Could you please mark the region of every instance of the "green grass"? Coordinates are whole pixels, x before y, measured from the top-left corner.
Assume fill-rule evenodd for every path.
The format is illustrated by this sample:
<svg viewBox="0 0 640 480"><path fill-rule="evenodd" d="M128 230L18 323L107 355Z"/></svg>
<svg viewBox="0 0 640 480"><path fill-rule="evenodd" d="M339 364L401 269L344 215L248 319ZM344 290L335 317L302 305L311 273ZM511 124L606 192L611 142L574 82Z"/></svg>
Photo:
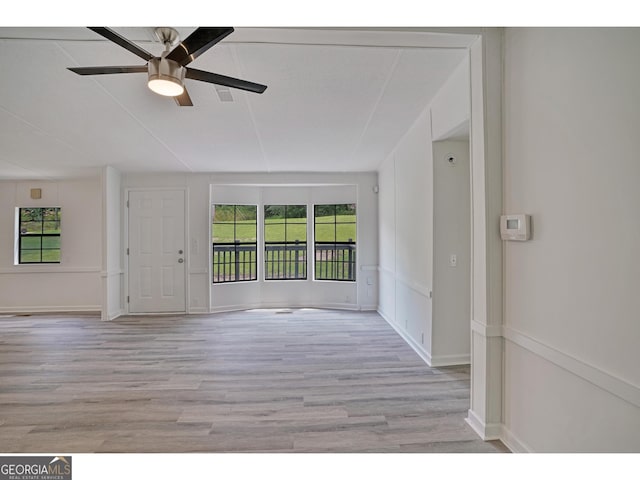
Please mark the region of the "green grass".
<svg viewBox="0 0 640 480"><path fill-rule="evenodd" d="M336 215L336 225L333 224L333 216L329 217L319 217L316 219L315 232L316 241L323 242L346 242L350 240L356 242L356 217L353 215Z"/></svg>
<svg viewBox="0 0 640 480"><path fill-rule="evenodd" d="M356 242L356 232L355 215L338 215L335 222L353 222L332 224L334 217L318 217L315 228L315 235L316 241L327 242L346 242L350 239ZM268 219L265 224L265 242L285 242L285 226L280 219ZM255 221L237 221L235 239L241 242L256 242L256 226ZM213 243L226 243L234 241L234 227L232 223L227 224L219 223L212 226ZM286 224L286 241L306 241L306 223L290 223Z"/></svg>
<svg viewBox="0 0 640 480"><path fill-rule="evenodd" d="M235 240L242 242L256 242L256 224L252 221L240 221L235 224L236 233ZM233 243L234 241L234 224L219 223L213 225L212 231L213 239L213 243Z"/></svg>

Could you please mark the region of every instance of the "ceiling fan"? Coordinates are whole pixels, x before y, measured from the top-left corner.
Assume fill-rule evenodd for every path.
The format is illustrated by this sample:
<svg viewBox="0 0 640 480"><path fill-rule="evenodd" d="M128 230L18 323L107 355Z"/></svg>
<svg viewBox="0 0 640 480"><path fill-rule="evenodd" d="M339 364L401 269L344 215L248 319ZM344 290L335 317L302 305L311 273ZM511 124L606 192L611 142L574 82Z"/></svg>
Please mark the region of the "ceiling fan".
<svg viewBox="0 0 640 480"><path fill-rule="evenodd" d="M146 65L136 66L117 66L73 67L67 68L78 75L92 75L134 73L148 73L148 87L153 91L161 95L173 97L179 106L193 106L192 101L184 85L185 78L211 83L261 94L266 90L267 86L235 78L186 67L195 59L235 30L231 27L199 27L184 40L180 43L179 34L174 28L160 27L155 29L156 35L165 46L165 50L160 57L156 57L107 27L87 27L91 30L147 61Z"/></svg>

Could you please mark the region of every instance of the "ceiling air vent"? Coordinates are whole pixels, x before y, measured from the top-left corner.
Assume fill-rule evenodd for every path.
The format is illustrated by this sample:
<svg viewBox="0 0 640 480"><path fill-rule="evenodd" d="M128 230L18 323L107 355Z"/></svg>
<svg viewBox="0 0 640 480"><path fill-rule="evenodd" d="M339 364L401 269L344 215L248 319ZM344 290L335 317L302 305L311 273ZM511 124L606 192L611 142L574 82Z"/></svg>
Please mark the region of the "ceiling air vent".
<svg viewBox="0 0 640 480"><path fill-rule="evenodd" d="M233 102L234 100L231 93L230 89L228 87L220 86L216 85L215 88L218 96L221 102Z"/></svg>

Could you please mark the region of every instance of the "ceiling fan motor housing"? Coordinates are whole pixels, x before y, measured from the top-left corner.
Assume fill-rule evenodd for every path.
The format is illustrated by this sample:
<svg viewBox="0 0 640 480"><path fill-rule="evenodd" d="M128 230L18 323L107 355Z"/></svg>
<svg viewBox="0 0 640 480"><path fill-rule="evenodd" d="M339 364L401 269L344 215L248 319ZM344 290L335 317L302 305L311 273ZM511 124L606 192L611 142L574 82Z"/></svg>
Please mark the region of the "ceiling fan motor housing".
<svg viewBox="0 0 640 480"><path fill-rule="evenodd" d="M184 86L184 80L186 72L186 68L174 61L163 57L155 57L148 61L148 79L150 88L156 81L170 82L177 85L182 92ZM163 93L156 90L159 93L164 94ZM169 95L165 93L164 95Z"/></svg>

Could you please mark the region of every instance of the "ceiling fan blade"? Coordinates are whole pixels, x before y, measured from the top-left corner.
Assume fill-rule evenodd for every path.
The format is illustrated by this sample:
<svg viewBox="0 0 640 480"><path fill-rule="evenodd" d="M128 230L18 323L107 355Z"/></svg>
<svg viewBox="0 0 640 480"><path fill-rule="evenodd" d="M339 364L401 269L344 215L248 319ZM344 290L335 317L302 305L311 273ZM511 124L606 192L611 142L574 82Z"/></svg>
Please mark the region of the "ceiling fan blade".
<svg viewBox="0 0 640 480"><path fill-rule="evenodd" d="M174 98L176 102L179 106L193 106L192 100L191 99L188 93L186 87L181 95L174 97Z"/></svg>
<svg viewBox="0 0 640 480"><path fill-rule="evenodd" d="M267 86L239 79L191 68L187 68L186 77L192 79L239 89L261 94L266 90Z"/></svg>
<svg viewBox="0 0 640 480"><path fill-rule="evenodd" d="M111 41L128 50L138 56L148 61L155 57L150 53L139 47L120 35L114 31L106 27L87 27L91 30Z"/></svg>
<svg viewBox="0 0 640 480"><path fill-rule="evenodd" d="M166 57L184 66L190 63L203 53L234 31L233 27L201 27L196 30L172 50Z"/></svg>
<svg viewBox="0 0 640 480"><path fill-rule="evenodd" d="M141 66L108 66L86 67L70 67L67 69L80 75L94 75L109 74L132 73L147 73L149 68L145 65Z"/></svg>

